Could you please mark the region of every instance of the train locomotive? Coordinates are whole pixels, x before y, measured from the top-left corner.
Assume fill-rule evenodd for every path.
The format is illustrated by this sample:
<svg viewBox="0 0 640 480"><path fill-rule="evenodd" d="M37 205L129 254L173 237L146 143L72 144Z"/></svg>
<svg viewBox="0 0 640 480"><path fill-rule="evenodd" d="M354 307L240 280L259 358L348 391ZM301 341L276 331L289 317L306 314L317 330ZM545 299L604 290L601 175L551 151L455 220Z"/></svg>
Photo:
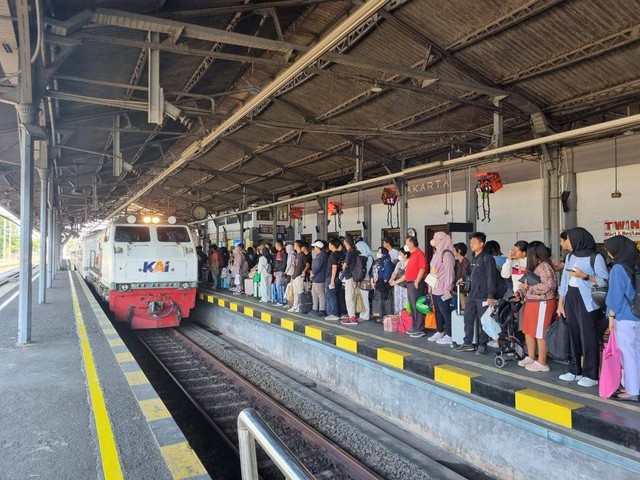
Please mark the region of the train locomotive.
<svg viewBox="0 0 640 480"><path fill-rule="evenodd" d="M189 316L190 310L194 307L198 282L198 262L192 234L186 225L177 223L176 217L168 217L165 222L160 216L137 217L130 215L112 222L103 230L85 238L82 253L82 273L85 279L108 305L116 321L128 323L132 329L147 329L173 327L180 324L181 319Z"/></svg>

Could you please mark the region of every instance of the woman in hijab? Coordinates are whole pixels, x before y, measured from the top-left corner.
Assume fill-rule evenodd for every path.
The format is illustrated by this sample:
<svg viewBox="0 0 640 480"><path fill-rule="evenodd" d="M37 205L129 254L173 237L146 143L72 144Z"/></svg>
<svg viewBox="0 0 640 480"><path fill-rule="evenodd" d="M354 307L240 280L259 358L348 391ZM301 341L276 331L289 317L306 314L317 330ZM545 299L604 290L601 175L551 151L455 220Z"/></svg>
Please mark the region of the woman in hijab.
<svg viewBox="0 0 640 480"><path fill-rule="evenodd" d="M404 275L410 253L404 247L398 250L398 262L396 265L389 284L394 287L394 314L399 315L401 311L405 309L408 301L407 289L406 286L401 283L397 282L397 280L402 278Z"/></svg>
<svg viewBox="0 0 640 480"><path fill-rule="evenodd" d="M632 313L630 302L635 296L634 274L638 265L638 250L635 242L624 236L615 236L605 240L604 244L614 264L610 272L609 285L606 301L610 330L616 332L616 340L621 353L621 358L624 375L624 381L625 391L614 394L611 398L621 401L638 401L640 390L640 319Z"/></svg>
<svg viewBox="0 0 640 480"><path fill-rule="evenodd" d="M585 387L592 387L598 384L599 360L599 353L597 329L597 324L601 316L601 309L593 300L591 296L592 285L596 284L604 286L609 276L604 256L597 254L596 243L592 235L585 228L578 227L569 230L567 242L571 252L565 260L565 268L563 272L559 292L559 299L557 311L558 315L565 315L571 332L572 340L576 349L575 363L570 366L570 371L558 377L564 381L578 381L578 385Z"/></svg>
<svg viewBox="0 0 640 480"><path fill-rule="evenodd" d="M393 313L393 295L392 288L389 284L390 279L393 272L394 268L391 258L387 249L382 246L377 250L376 259L373 264L371 278L370 280L372 289L374 289L374 294L372 310L372 314L378 324L381 322L383 317Z"/></svg>
<svg viewBox="0 0 640 480"><path fill-rule="evenodd" d="M368 245L362 239L356 243L356 248L360 256L363 256L367 258L366 267L366 274L364 280L360 284L360 292L362 296L363 304L363 310L359 316L359 322L367 321L370 320L370 311L369 292L371 291L370 280L370 275L374 260L372 252Z"/></svg>
<svg viewBox="0 0 640 480"><path fill-rule="evenodd" d="M451 336L451 309L452 291L454 287L455 273L455 262L454 249L451 237L444 232L436 232L430 243L436 249L430 263L430 273L431 283L428 282L429 286L429 290L432 296L434 304L436 317L436 333L429 337L428 341L449 345L452 343Z"/></svg>
<svg viewBox="0 0 640 480"><path fill-rule="evenodd" d="M248 272L248 265L245 257L243 244L238 244L233 251L233 266L230 268L235 277L235 290L234 294L238 295L243 292L243 279L244 275Z"/></svg>
<svg viewBox="0 0 640 480"><path fill-rule="evenodd" d="M257 267L257 271L260 276L260 283L259 283L261 303L266 303L271 299L269 299L271 291L271 256L270 249L266 246L264 246L258 261Z"/></svg>

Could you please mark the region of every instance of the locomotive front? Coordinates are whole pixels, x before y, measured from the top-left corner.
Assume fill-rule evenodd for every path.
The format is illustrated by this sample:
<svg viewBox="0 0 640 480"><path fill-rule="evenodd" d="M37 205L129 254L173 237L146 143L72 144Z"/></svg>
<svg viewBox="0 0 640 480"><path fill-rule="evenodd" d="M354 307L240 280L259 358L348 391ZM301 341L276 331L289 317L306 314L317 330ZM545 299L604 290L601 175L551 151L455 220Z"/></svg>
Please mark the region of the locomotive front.
<svg viewBox="0 0 640 480"><path fill-rule="evenodd" d="M108 295L109 308L114 314L116 320L127 322L135 329L160 328L178 326L182 317L188 316L195 303L198 280L197 257L191 233L186 225L177 223L175 217L170 217L164 222L160 216L148 216L140 218L131 215L125 219L113 223L105 232L96 263L100 265L100 280Z"/></svg>

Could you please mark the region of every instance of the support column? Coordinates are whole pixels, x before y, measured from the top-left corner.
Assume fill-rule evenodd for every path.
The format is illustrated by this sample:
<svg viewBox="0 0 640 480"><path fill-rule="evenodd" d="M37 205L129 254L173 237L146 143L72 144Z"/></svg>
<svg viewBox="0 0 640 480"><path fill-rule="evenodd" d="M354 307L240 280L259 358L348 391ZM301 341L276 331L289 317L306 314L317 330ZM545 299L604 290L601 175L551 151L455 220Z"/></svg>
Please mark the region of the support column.
<svg viewBox="0 0 640 480"><path fill-rule="evenodd" d="M273 240L273 244L275 248L275 243L277 240L277 231L278 227L277 218L277 207L271 207L269 210L272 217ZM275 203L276 199L274 196L273 200Z"/></svg>
<svg viewBox="0 0 640 480"><path fill-rule="evenodd" d="M52 280L56 280L57 266L57 237L59 232L58 225L58 209L54 207L52 215L52 223L51 227L52 231L52 241L51 243L52 251L51 274Z"/></svg>
<svg viewBox="0 0 640 480"><path fill-rule="evenodd" d="M37 111L31 104L17 106L20 124L19 129L19 135L21 162L20 211L20 272L18 305L19 303L18 324L18 344L25 344L31 342L31 316L32 284L31 280L32 266L32 235L33 213L33 176L34 164L32 142L31 136L25 126L27 124L32 124L35 119Z"/></svg>
<svg viewBox="0 0 640 480"><path fill-rule="evenodd" d="M399 248L403 247L408 227L408 181L405 179L401 179L396 182L396 187L398 191L400 205L399 206L399 229L400 231Z"/></svg>
<svg viewBox="0 0 640 480"><path fill-rule="evenodd" d="M363 230L363 237L365 241L372 249L376 246L372 245L371 224L371 204L365 203L363 206L363 220L362 224Z"/></svg>
<svg viewBox="0 0 640 480"><path fill-rule="evenodd" d="M473 231L477 231L478 228L477 223L477 214L478 202L477 195L475 188L474 180L472 176L470 168L465 171L466 183L466 187L465 191L466 201L465 203L466 207L466 218L467 222L473 224Z"/></svg>
<svg viewBox="0 0 640 480"><path fill-rule="evenodd" d="M318 197L317 200L319 209L317 213L318 238L323 240L328 241L327 209L328 207L328 197Z"/></svg>
<svg viewBox="0 0 640 480"><path fill-rule="evenodd" d="M46 266L47 252L47 244L48 224L47 219L48 215L47 206L47 199L48 173L48 169L39 169L41 187L40 198L40 259L39 292L39 296L38 300L40 305L46 303L46 284L47 270Z"/></svg>

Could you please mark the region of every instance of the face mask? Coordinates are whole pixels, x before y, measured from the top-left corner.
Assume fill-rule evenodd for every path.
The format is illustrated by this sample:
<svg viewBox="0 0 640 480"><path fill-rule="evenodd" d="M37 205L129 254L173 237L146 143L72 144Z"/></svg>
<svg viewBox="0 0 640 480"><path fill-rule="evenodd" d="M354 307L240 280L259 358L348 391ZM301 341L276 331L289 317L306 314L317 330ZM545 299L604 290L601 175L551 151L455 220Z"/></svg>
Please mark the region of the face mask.
<svg viewBox="0 0 640 480"><path fill-rule="evenodd" d="M405 252L409 252L410 251L409 247L405 245L403 248Z"/></svg>
<svg viewBox="0 0 640 480"><path fill-rule="evenodd" d="M379 259L383 257L383 254L381 253L377 253L377 258Z"/></svg>

